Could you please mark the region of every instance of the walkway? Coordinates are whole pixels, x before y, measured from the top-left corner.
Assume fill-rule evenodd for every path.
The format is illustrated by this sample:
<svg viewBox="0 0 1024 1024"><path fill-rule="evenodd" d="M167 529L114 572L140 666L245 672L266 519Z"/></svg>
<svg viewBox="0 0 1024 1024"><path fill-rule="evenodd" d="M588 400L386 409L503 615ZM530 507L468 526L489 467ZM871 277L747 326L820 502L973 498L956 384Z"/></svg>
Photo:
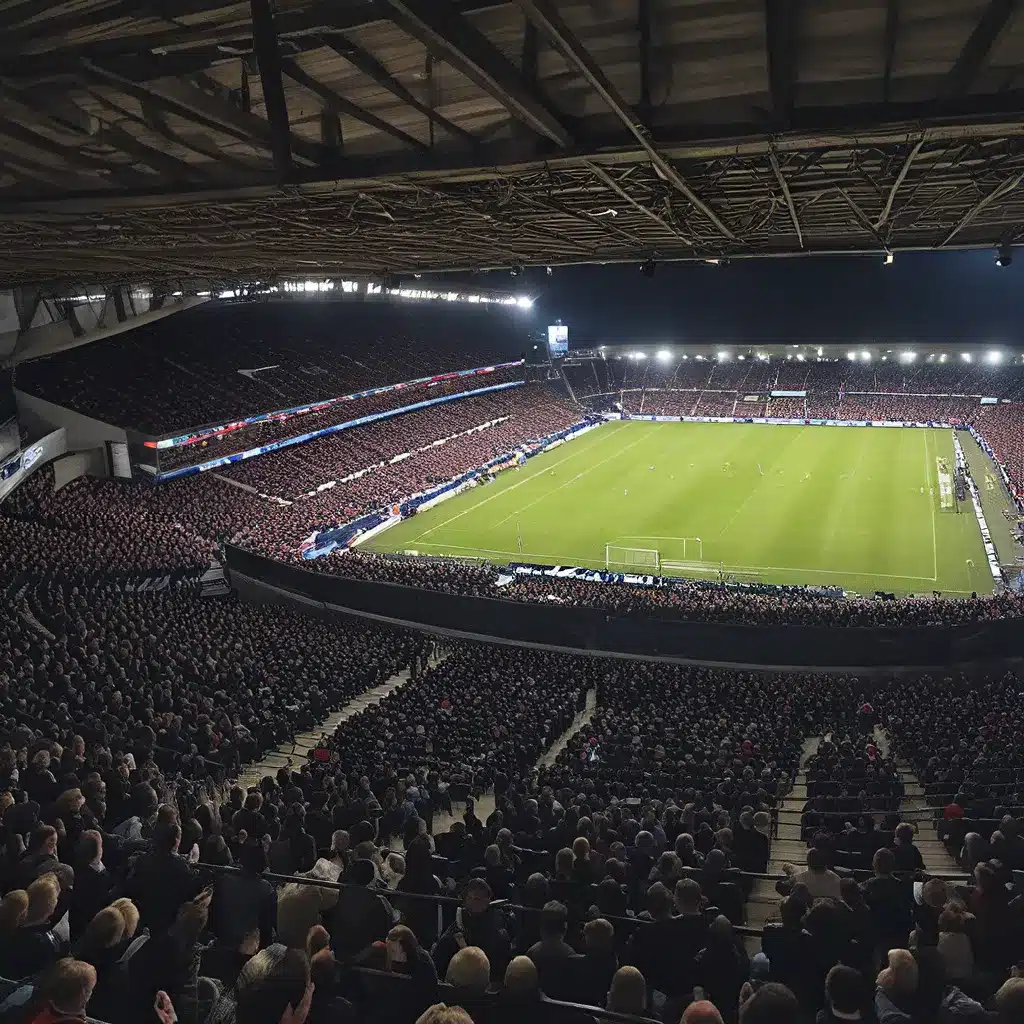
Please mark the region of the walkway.
<svg viewBox="0 0 1024 1024"><path fill-rule="evenodd" d="M597 693L595 688L587 692L586 706L584 710L577 713L570 725L537 761L535 768L551 766L568 743L571 737L591 721L597 706ZM442 811L435 812L433 827L435 833L447 831L453 822L460 819L464 808L454 807L452 816ZM490 790L476 800L475 811L478 817L484 821L495 809L494 793ZM401 842L397 840L397 849L401 849Z"/></svg>
<svg viewBox="0 0 1024 1024"><path fill-rule="evenodd" d="M949 854L944 845L938 838L935 826L934 809L929 806L924 798L925 792L923 787L906 760L894 755L894 762L904 784L904 797L900 805L900 811L905 813L905 820L914 823L918 831L914 841L921 852L927 872L939 874L956 874L965 876L963 870ZM875 741L884 757L891 757L889 738L882 728L875 726Z"/></svg>
<svg viewBox="0 0 1024 1024"><path fill-rule="evenodd" d="M274 775L281 767L296 767L306 762L309 751L315 748L325 736L332 734L339 724L383 700L386 696L404 686L410 680L410 670L407 668L375 687L352 699L341 709L333 714L316 729L296 736L294 743L282 744L277 750L269 752L260 762L247 766L237 781L244 787L256 787L263 777Z"/></svg>
<svg viewBox="0 0 1024 1024"><path fill-rule="evenodd" d="M782 874L785 862L803 865L806 860L806 845L800 838L799 816L807 799L807 781L804 767L809 759L817 750L821 737L813 736L805 739L801 755L800 767L790 792L778 803L779 821L776 834L772 840L767 874ZM747 902L747 925L760 928L767 920L778 920L778 908L781 898L775 889L775 881L768 879L757 879Z"/></svg>

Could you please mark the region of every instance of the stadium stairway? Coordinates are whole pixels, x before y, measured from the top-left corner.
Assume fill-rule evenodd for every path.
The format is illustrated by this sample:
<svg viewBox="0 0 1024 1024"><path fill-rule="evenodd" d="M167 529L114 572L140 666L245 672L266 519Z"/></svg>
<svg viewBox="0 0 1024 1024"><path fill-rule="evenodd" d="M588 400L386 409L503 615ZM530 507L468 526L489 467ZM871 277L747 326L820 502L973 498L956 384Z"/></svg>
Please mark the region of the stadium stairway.
<svg viewBox="0 0 1024 1024"><path fill-rule="evenodd" d="M925 790L906 760L891 751L889 737L881 727L875 726L875 739L879 749L884 756L893 758L904 785L904 794L900 806L904 819L913 823L917 831L915 842L921 852L927 872L943 875L953 874L966 878L962 869L948 852L936 832L934 810L925 800Z"/></svg>
<svg viewBox="0 0 1024 1024"><path fill-rule="evenodd" d="M807 783L804 765L817 748L821 737L813 736L805 739L801 756L800 769L789 792L778 804L779 816L776 831L772 838L768 868L768 874L782 875L784 863L803 865L806 860L806 845L800 838L799 816L807 799ZM752 927L762 927L766 921L779 919L778 907L781 899L775 888L775 881L768 879L757 879L746 903L746 923Z"/></svg>
<svg viewBox="0 0 1024 1024"><path fill-rule="evenodd" d="M316 747L324 736L332 733L340 723L376 704L408 682L411 677L410 669L406 668L379 685L352 699L341 709L330 716L316 729L296 736L294 742L282 744L277 750L269 752L262 760L247 767L238 778L238 783L245 788L258 786L262 778L273 775L282 767L298 767L306 762L309 752Z"/></svg>
<svg viewBox="0 0 1024 1024"><path fill-rule="evenodd" d="M586 708L578 713L568 727L538 760L535 767L539 768L553 764L572 736L586 725L592 718L597 707L597 693L595 688L587 692ZM455 820L460 820L464 807L460 805L453 807L453 815L443 811L435 812L433 826L435 832L446 832ZM494 792L489 790L476 799L475 812L480 819L486 821L487 817L495 810ZM398 851L402 848L401 840L396 837L394 845Z"/></svg>

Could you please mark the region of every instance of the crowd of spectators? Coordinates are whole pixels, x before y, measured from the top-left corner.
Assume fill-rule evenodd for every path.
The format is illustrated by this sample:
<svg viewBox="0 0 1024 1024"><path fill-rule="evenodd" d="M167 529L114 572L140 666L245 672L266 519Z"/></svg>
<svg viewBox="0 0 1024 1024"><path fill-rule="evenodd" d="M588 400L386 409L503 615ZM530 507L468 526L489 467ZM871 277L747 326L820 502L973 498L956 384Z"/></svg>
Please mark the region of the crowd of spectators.
<svg viewBox="0 0 1024 1024"><path fill-rule="evenodd" d="M1011 592L986 597L956 598L926 596L891 599L829 597L801 587L744 586L678 578L655 586L594 582L587 579L520 574L498 588L501 569L438 560L383 556L355 550L335 552L305 564L311 569L351 578L375 580L463 595L596 608L615 614L744 625L873 626L948 626L1023 617L1024 599Z"/></svg>
<svg viewBox="0 0 1024 1024"><path fill-rule="evenodd" d="M329 528L397 502L475 468L533 439L541 438L580 421L580 411L545 384L533 384L451 403L359 428L232 467L155 485L82 476L55 491L53 469L40 469L0 506L0 535L12 539L6 553L16 562L22 552L31 550L37 565L111 573L158 569L183 569L208 564L222 542L232 541L279 558L296 558L300 542L315 530ZM319 491L320 485L366 469L356 478ZM253 489L258 485L267 489L270 500ZM412 448L411 457L390 462Z"/></svg>
<svg viewBox="0 0 1024 1024"><path fill-rule="evenodd" d="M117 1024L146 1020L250 1024L444 1021L487 1024L537 1017L553 1024L582 1024L602 1007L661 1021L785 1022L863 1020L894 1024L1019 1019L1024 985L1010 970L1024 949L1021 911L1009 876L1024 850L1017 819L1007 814L960 885L927 876L909 825L886 829L902 792L897 771L874 740L876 720L925 778L983 789L988 773L1020 769L1021 682L1015 675L977 681L737 672L469 644L441 651L411 634L324 623L293 613L200 597L186 587L160 595L126 595L104 583L82 588L50 584L31 591L34 628L6 609L0 616L2 827L0 926L0 1018L48 1024L90 1016ZM806 736L824 736L807 762L809 855L778 882L786 896L758 946L744 938L745 898L769 862L774 810L792 786ZM338 725L298 770L286 767L247 790L224 784L242 764L403 666L413 668L407 684ZM871 854L872 868L862 875L838 862L837 849L857 843ZM484 821L476 815L474 797L489 789L496 808ZM590 695L597 707L583 727L570 728ZM564 750L541 759L567 729Z"/></svg>
<svg viewBox="0 0 1024 1024"><path fill-rule="evenodd" d="M156 320L119 335L46 358L23 363L18 369L18 388L98 419L157 435L184 432L193 427L231 422L241 417L433 375L517 360L523 355L522 328L507 311L450 305L273 300L242 304L212 303Z"/></svg>
<svg viewBox="0 0 1024 1024"><path fill-rule="evenodd" d="M1016 401L1024 397L1024 369L1019 365L999 365L965 361L904 363L896 359L864 361L837 360L753 359L719 361L713 358L676 353L667 361L652 358L638 359L620 355L581 360L566 371L578 399L609 392L655 390L714 391L767 395L773 390L808 391L811 398L849 394L989 396Z"/></svg>
<svg viewBox="0 0 1024 1024"><path fill-rule="evenodd" d="M235 453L245 451L368 416L447 396L520 380L524 375L520 366L467 377L459 377L406 387L314 409L307 413L283 416L249 425L240 424L234 429L183 445L159 450L159 472L166 472L183 466L199 464Z"/></svg>
<svg viewBox="0 0 1024 1024"><path fill-rule="evenodd" d="M413 457L394 464L405 470L404 462L416 464L430 457L440 461L440 468L425 470L430 482L449 479L463 469L449 471L446 463L458 446L472 442L473 450L482 453L472 469L532 438L541 438L580 421L581 411L544 384L530 384L458 400L326 436L295 447L271 453L220 470L221 474L271 495L291 499L364 470L384 469L396 458L413 452ZM402 497L423 488L414 486L396 496ZM464 456L455 459L461 468ZM475 429L478 433L460 437Z"/></svg>

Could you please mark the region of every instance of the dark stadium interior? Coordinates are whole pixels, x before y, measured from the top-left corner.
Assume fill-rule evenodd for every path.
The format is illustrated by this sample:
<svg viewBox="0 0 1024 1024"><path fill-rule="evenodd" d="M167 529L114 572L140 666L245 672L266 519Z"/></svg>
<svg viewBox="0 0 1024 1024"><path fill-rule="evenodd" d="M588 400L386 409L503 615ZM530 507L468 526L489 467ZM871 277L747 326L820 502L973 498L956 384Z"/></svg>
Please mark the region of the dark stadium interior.
<svg viewBox="0 0 1024 1024"><path fill-rule="evenodd" d="M0 0L0 1024L1024 1024L1024 297L1013 262L1024 228L1024 4L1010 0L257 0ZM883 467L924 514L880 551L925 537L932 575L878 577L911 585L855 593L806 566L778 584L704 557L702 538L611 538L599 563L535 564L519 530L530 480L562 495L611 458L592 454L601 438L650 429L678 459L700 430L780 436L925 438L904 478L902 448ZM588 515L624 518L605 490L645 506L617 462L560 527L581 535ZM872 477L822 489L819 509L787 478L772 485L825 523L852 491L886 494ZM939 591L936 504L971 545L948 592ZM458 558L405 551L434 515L455 535ZM462 515L484 505L485 532L514 520L518 557L475 538ZM736 506L766 535L759 456ZM636 547L619 563L607 548L636 541L683 541L682 563ZM828 544L844 555L854 543L834 528ZM490 501L515 491L511 517Z"/></svg>

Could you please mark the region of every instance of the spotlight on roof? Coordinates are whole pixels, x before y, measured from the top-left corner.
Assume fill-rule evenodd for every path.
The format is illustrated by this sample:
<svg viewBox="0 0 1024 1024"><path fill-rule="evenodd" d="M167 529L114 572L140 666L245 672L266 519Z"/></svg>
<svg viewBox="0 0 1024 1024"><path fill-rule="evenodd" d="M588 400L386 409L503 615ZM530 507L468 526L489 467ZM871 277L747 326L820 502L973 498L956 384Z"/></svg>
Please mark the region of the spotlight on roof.
<svg viewBox="0 0 1024 1024"><path fill-rule="evenodd" d="M995 262L997 266L1002 268L1009 267L1013 261L1013 254L1012 245L1005 243L998 248Z"/></svg>
<svg viewBox="0 0 1024 1024"><path fill-rule="evenodd" d="M860 356L862 361L866 362L871 360L871 353L865 350L861 352Z"/></svg>
<svg viewBox="0 0 1024 1024"><path fill-rule="evenodd" d="M1000 351L992 350L986 354L986 361L991 364L996 365L1002 362L1003 355Z"/></svg>
<svg viewBox="0 0 1024 1024"><path fill-rule="evenodd" d="M552 276L553 274L553 269L550 265L546 267L546 272L547 276Z"/></svg>
<svg viewBox="0 0 1024 1024"><path fill-rule="evenodd" d="M729 360L729 353L726 351L719 351L717 354L717 358L719 362L723 362Z"/></svg>
<svg viewBox="0 0 1024 1024"><path fill-rule="evenodd" d="M970 353L965 352L961 354L961 359L965 362L969 363L972 361L972 357Z"/></svg>
<svg viewBox="0 0 1024 1024"><path fill-rule="evenodd" d="M654 260L650 259L640 265L640 272L643 277L650 279L654 277L657 269L657 264Z"/></svg>
<svg viewBox="0 0 1024 1024"><path fill-rule="evenodd" d="M657 357L658 361L666 363L670 361L672 357L672 352L666 349L657 351Z"/></svg>
<svg viewBox="0 0 1024 1024"><path fill-rule="evenodd" d="M523 271L523 267L518 265L516 266L512 266L509 271L511 276L516 277L521 275Z"/></svg>
<svg viewBox="0 0 1024 1024"><path fill-rule="evenodd" d="M891 251L886 251L883 261L884 265L888 266L894 264L894 253Z"/></svg>

